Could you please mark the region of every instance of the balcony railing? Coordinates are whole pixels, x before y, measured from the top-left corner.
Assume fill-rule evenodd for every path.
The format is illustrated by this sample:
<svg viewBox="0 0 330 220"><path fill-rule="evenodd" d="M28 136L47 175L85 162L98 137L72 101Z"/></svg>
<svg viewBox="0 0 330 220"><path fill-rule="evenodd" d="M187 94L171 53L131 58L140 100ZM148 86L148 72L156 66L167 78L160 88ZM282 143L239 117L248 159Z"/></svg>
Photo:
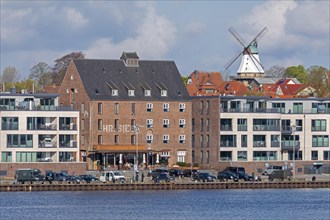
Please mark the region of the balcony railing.
<svg viewBox="0 0 330 220"><path fill-rule="evenodd" d="M71 124L61 124L59 128L59 130L77 130L77 125L73 123L69 123Z"/></svg>
<svg viewBox="0 0 330 220"><path fill-rule="evenodd" d="M266 142L264 141L253 141L253 147L266 147Z"/></svg>
<svg viewBox="0 0 330 220"><path fill-rule="evenodd" d="M60 148L77 148L77 141L73 140L70 140L72 141L62 143L60 144Z"/></svg>
<svg viewBox="0 0 330 220"><path fill-rule="evenodd" d="M236 147L236 142L232 141L221 141L220 143L220 147Z"/></svg>
<svg viewBox="0 0 330 220"><path fill-rule="evenodd" d="M253 125L253 130L256 131L280 131L281 129L281 127L280 126L272 125Z"/></svg>
<svg viewBox="0 0 330 220"><path fill-rule="evenodd" d="M293 150L294 145L295 147L295 149L299 149L300 147L300 141L288 140L284 141L281 141L281 149L284 150Z"/></svg>
<svg viewBox="0 0 330 220"><path fill-rule="evenodd" d="M232 126L230 125L220 125L221 132L222 131L232 131Z"/></svg>

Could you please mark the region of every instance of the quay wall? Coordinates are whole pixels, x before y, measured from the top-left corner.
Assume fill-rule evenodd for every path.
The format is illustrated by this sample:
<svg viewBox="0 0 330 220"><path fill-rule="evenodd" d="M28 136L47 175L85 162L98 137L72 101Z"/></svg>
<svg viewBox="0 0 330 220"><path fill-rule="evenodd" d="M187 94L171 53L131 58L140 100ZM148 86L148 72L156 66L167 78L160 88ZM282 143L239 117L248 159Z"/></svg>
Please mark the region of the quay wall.
<svg viewBox="0 0 330 220"><path fill-rule="evenodd" d="M275 181L271 182L224 182L202 183L163 183L159 184L149 183L133 183L125 184L115 183L111 183L69 184L50 184L46 183L42 184L41 183L35 184L0 184L0 192L35 191L102 191L125 190L182 190L189 189L187 190L196 189L279 189L284 188L288 189L297 188L330 188L330 181L284 181L279 182Z"/></svg>

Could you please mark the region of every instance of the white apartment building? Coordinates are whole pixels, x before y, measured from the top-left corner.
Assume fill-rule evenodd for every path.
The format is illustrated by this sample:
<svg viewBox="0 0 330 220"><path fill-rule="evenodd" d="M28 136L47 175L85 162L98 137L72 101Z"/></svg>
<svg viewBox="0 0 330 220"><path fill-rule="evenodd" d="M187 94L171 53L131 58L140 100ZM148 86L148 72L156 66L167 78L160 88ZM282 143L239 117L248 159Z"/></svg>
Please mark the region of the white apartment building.
<svg viewBox="0 0 330 220"><path fill-rule="evenodd" d="M317 99L313 98L305 99L271 99L244 97L245 98L233 97L221 97L220 106L220 161L283 161L294 160L315 161L330 160L330 147L329 143L330 125L330 99Z"/></svg>
<svg viewBox="0 0 330 220"><path fill-rule="evenodd" d="M0 162L7 163L25 163L48 162L78 162L81 160L79 139L79 112L71 110L71 108L58 106L58 94L19 94L13 93L0 93L0 116L1 120L0 133Z"/></svg>

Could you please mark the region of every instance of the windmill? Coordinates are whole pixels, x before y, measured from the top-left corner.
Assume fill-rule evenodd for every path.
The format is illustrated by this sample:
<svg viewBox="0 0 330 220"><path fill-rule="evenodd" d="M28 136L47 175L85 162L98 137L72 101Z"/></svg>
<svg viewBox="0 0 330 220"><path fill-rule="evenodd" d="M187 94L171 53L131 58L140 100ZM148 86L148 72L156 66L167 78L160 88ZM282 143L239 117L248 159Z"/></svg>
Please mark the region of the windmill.
<svg viewBox="0 0 330 220"><path fill-rule="evenodd" d="M258 41L267 31L267 27L264 27L253 39L249 44L246 44L246 42L238 33L232 26L229 30L229 31L235 38L243 47L243 51L240 51L238 55L234 56L227 64L225 67L225 70L229 70L228 69L242 54L242 57L240 65L237 71L237 78L240 79L249 79L257 77L263 77L264 71L264 69L260 61L257 48L258 42Z"/></svg>

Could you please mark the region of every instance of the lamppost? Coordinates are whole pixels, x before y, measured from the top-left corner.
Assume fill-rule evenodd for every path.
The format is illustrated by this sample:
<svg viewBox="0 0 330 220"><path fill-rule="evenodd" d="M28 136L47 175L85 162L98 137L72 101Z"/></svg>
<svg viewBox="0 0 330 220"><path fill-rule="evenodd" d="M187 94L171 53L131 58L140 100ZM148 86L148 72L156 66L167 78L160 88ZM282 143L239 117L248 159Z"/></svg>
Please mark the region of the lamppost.
<svg viewBox="0 0 330 220"><path fill-rule="evenodd" d="M296 170L295 165L295 136L296 126L294 123L290 126L292 127L293 139L293 179L295 179L295 168Z"/></svg>

